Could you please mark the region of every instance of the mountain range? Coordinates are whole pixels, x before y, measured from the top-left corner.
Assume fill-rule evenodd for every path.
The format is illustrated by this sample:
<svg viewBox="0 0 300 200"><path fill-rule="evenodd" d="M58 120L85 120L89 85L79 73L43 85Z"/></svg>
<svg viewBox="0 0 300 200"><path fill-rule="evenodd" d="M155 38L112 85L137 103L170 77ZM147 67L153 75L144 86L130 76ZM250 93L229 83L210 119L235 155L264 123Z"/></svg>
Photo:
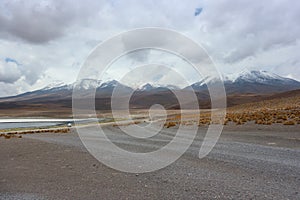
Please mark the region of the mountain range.
<svg viewBox="0 0 300 200"><path fill-rule="evenodd" d="M271 93L282 92L290 90L299 89L299 82L295 80L288 78L282 77L278 75L264 71L253 71L245 70L240 73L229 76L224 76L223 79L224 85L226 89L227 94L251 93L262 94ZM192 88L196 91L202 91L207 90L206 83L211 82L209 83L213 82L217 79L213 77L207 77L202 80L198 82L191 85Z"/></svg>
<svg viewBox="0 0 300 200"><path fill-rule="evenodd" d="M71 84L66 84L60 83L52 84L42 89L24 93L16 96L0 98L0 109L19 108L46 107L50 105L57 107L71 108L72 104L72 93L74 86L81 92L83 97L91 94L91 89L96 89L95 101L96 103L96 109L103 110L110 110L110 100L113 90L117 87L126 94L133 93L130 100L130 108L148 108L152 105L157 103L162 105L169 109L175 109L180 108L178 100L172 91L189 96L193 91L197 96L200 108L210 108L210 97L207 88L208 83L212 84L217 80L216 77L205 77L205 78L183 89L173 85L155 85L147 83L138 88L132 88L115 80L103 82L98 80L88 79L81 80ZM228 76L223 76L223 80L227 95L227 105L231 106L239 104L261 100L266 98L270 99L272 95L294 90L300 89L300 82L292 79L279 76L275 74L264 71L246 71Z"/></svg>

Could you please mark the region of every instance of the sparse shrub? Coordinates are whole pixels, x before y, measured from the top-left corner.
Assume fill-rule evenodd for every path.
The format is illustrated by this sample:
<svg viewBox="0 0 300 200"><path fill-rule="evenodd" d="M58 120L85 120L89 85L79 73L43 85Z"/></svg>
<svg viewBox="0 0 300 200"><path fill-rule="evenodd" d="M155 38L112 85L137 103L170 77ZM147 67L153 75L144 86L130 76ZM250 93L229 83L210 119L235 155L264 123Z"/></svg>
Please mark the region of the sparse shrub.
<svg viewBox="0 0 300 200"><path fill-rule="evenodd" d="M242 125L243 124L242 120L238 120L236 123L236 125Z"/></svg>
<svg viewBox="0 0 300 200"><path fill-rule="evenodd" d="M174 122L169 122L165 123L166 128L170 128L171 127L176 126L176 123Z"/></svg>
<svg viewBox="0 0 300 200"><path fill-rule="evenodd" d="M291 120L285 122L282 124L287 125L295 125L295 121Z"/></svg>
<svg viewBox="0 0 300 200"><path fill-rule="evenodd" d="M289 118L285 115L281 115L277 117L277 119L286 120Z"/></svg>
<svg viewBox="0 0 300 200"><path fill-rule="evenodd" d="M174 119L177 120L181 119L181 114L179 114L175 116Z"/></svg>
<svg viewBox="0 0 300 200"><path fill-rule="evenodd" d="M255 123L258 124L263 124L263 121L261 120L256 120Z"/></svg>
<svg viewBox="0 0 300 200"><path fill-rule="evenodd" d="M272 122L270 121L266 121L262 124L267 125L272 125Z"/></svg>
<svg viewBox="0 0 300 200"><path fill-rule="evenodd" d="M294 119L296 117L295 114L291 114L289 117L292 119Z"/></svg>
<svg viewBox="0 0 300 200"><path fill-rule="evenodd" d="M8 135L6 134L4 135L5 139L10 139L11 137L11 135Z"/></svg>

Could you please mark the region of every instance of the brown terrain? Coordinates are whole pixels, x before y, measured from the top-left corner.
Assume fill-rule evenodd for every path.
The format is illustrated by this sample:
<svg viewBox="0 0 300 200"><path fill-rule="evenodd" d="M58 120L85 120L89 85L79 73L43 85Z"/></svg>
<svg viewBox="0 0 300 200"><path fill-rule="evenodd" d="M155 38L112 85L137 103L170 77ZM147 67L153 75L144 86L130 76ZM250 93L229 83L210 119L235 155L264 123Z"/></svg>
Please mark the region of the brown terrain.
<svg viewBox="0 0 300 200"><path fill-rule="evenodd" d="M276 124L291 125L300 124L300 90L291 91L278 94L261 96L255 95L231 96L227 97L230 105L233 101L237 101L241 104L229 107L226 109L227 114L225 119L222 123L225 125L232 123L237 125L241 125L247 122L253 122L256 124L269 125ZM189 124L193 119L193 115L189 115L181 116L180 114L176 114L169 118L167 123L164 125L167 127L175 126L179 123ZM210 111L202 110L200 115L199 126L204 125L208 125L213 122L211 122L211 115Z"/></svg>
<svg viewBox="0 0 300 200"><path fill-rule="evenodd" d="M168 199L299 199L300 173L300 89L282 93L264 95L244 94L228 96L228 106L225 121L211 121L211 113L210 109L194 110L184 110L182 115L178 109L168 110L168 117L164 127L158 135L145 141L137 140L124 136L114 121L103 127L110 139L124 149L130 149L135 152L144 152L153 151L170 140L170 136L176 132L179 123L186 125L196 124L200 127L193 143L184 155L170 166L154 172L142 174L135 174L119 172L106 166L94 158L82 144L75 128L70 128L65 126L41 129L11 130L1 130L0 135L0 199ZM72 117L71 108L60 104L43 104L25 105L20 104L17 108L6 109L1 107L1 117ZM225 125L221 136L211 152L204 159L199 159L198 154L207 128L210 123L221 123ZM135 124L143 124L149 117L147 109L131 109ZM99 117L112 117L110 111L97 110ZM200 116L200 120L195 122L195 116ZM123 126L131 126L125 120Z"/></svg>
<svg viewBox="0 0 300 200"><path fill-rule="evenodd" d="M0 117L4 118L11 117L49 117L53 118L57 117L64 118L72 117L72 101L70 96L63 100L60 100L56 98L53 100L46 96L42 98L39 96L39 100L35 99L24 99L20 98L0 99ZM253 105L262 109L262 107L279 110L283 107L288 108L298 106L299 102L300 90L287 91L289 92L266 94L231 94L227 96L227 105L229 113L234 112L233 110L239 110L240 113L244 105L250 109ZM132 112L147 109L152 105L156 103L163 105L169 110L179 109L178 102L169 96L169 92L164 92L157 94L139 95L133 96L130 102L130 107ZM96 98L95 102L96 106L96 110L99 115L107 113L108 115L110 112L110 98ZM198 102L201 109L206 109L210 108L210 103L209 96L204 93L196 93L198 97ZM258 104L255 102L261 102Z"/></svg>

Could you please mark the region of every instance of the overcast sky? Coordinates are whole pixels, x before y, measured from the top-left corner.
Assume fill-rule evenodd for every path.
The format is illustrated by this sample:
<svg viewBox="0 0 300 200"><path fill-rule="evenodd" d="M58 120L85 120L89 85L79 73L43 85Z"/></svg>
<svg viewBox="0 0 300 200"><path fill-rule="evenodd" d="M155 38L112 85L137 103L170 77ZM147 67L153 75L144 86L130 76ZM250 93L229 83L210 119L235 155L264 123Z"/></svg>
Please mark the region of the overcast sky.
<svg viewBox="0 0 300 200"><path fill-rule="evenodd" d="M97 44L122 31L144 27L159 27L173 29L184 34L203 45L215 63L218 69L224 74L238 72L244 69L256 69L269 71L284 76L300 80L300 25L300 1L286 0L199 0L195 1L147 0L87 0L83 1L67 0L40 0L32 1L0 0L0 96L14 95L31 90L38 89L56 81L62 81L68 83L75 81L81 65L85 59Z"/></svg>

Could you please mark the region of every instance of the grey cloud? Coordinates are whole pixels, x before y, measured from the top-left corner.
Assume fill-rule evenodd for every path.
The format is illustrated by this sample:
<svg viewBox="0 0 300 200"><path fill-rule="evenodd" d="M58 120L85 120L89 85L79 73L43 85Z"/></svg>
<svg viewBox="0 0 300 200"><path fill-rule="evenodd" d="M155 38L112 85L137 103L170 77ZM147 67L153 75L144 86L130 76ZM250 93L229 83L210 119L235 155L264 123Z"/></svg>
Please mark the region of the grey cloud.
<svg viewBox="0 0 300 200"><path fill-rule="evenodd" d="M76 24L87 19L99 10L99 2L90 0L86 1L57 0L47 1L7 1L4 5L5 12L0 13L0 32L6 33L17 37L32 43L44 43L63 35L68 27L74 24Z"/></svg>
<svg viewBox="0 0 300 200"><path fill-rule="evenodd" d="M157 48L162 50L162 51L166 50L182 56L184 56L188 59L193 62L200 62L208 57L207 56L206 52L199 46L194 42L183 35L167 29L157 28L151 28L149 29L139 29L134 32L131 31L126 33L122 38L122 42L124 46L124 51L128 50L140 48ZM138 59L146 59L149 52L150 51L145 51L147 54L143 53L144 54L132 54Z"/></svg>
<svg viewBox="0 0 300 200"><path fill-rule="evenodd" d="M204 43L209 43L209 52L222 62L235 63L247 58L255 56L262 51L269 51L270 49L293 45L300 37L300 2L288 0L273 0L266 2L258 0L249 0L241 1L231 0L211 1L207 0L201 1L191 1L187 2L178 1L172 4L168 1L142 1L130 0L128 1L117 1L99 14L98 22L99 26L104 26L110 28L118 27L123 30L140 27L149 26L158 26L165 27L188 33L193 32L196 40ZM200 7L204 9L199 16L195 17L194 14L195 9ZM139 42L139 38L133 38L130 45ZM147 37L156 37L154 36L144 36Z"/></svg>
<svg viewBox="0 0 300 200"><path fill-rule="evenodd" d="M12 61L0 60L0 82L4 83L13 84L19 80L21 79L27 83L25 84L31 85L35 84L38 79L43 75L46 68L42 62L32 61L29 63L19 63L19 61L15 61L13 58Z"/></svg>
<svg viewBox="0 0 300 200"><path fill-rule="evenodd" d="M133 59L133 61L141 62L145 62L148 61L149 55L151 50L149 49L145 49L141 50L137 50L129 53L124 56L129 56L129 59Z"/></svg>
<svg viewBox="0 0 300 200"><path fill-rule="evenodd" d="M99 18L98 25L102 27L109 28L116 28L124 30L128 29L146 27L166 27L175 29L180 30L185 30L190 29L194 19L195 18L194 13L196 7L199 6L199 1L195 0L192 0L187 3L182 1L177 0L171 2L168 0L162 0L158 1L154 0L145 1L135 0L128 0L126 1L116 1L112 4L107 4L105 10L104 8L100 14L99 12Z"/></svg>
<svg viewBox="0 0 300 200"><path fill-rule="evenodd" d="M233 52L223 58L227 62L237 62L246 58L257 55L263 51L268 51L274 48L279 48L295 44L300 37L300 29L298 24L300 23L300 2L294 1L285 1L281 0L275 1L268 1L267 5L266 2L257 0L247 1L232 1L234 0L226 1L217 1L219 2L209 1L205 1L206 12L201 15L202 19L202 24L206 29L208 34L212 35L208 37L212 45L211 51L216 51ZM252 37L250 43L248 37Z"/></svg>
<svg viewBox="0 0 300 200"><path fill-rule="evenodd" d="M38 79L42 76L45 69L45 67L41 66L26 66L28 67L23 67L25 68L21 70L27 84L31 85L35 84Z"/></svg>
<svg viewBox="0 0 300 200"><path fill-rule="evenodd" d="M29 85L25 84L27 83L25 82L20 79L13 84L8 83L0 82L0 88L1 88L0 92L0 96L2 97L15 95L25 91L29 91L30 89Z"/></svg>
<svg viewBox="0 0 300 200"><path fill-rule="evenodd" d="M5 83L0 81L0 88L1 86L0 95L2 97L14 95L18 93L17 87L14 85Z"/></svg>
<svg viewBox="0 0 300 200"><path fill-rule="evenodd" d="M0 61L0 82L4 83L8 83L11 84L15 82L21 78L22 74L17 64L12 62L8 62Z"/></svg>

